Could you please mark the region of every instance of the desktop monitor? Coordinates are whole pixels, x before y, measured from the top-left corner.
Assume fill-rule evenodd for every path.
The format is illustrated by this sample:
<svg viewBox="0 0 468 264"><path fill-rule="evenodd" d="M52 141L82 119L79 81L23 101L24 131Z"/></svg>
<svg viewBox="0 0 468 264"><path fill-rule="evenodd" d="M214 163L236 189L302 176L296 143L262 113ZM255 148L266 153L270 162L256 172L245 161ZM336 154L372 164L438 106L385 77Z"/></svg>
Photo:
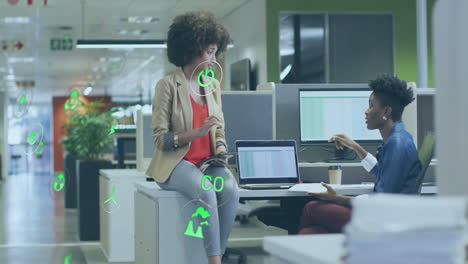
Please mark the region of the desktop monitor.
<svg viewBox="0 0 468 264"><path fill-rule="evenodd" d="M234 91L247 91L251 90L251 88L255 89L255 86L251 87L251 69L250 60L246 58L238 61L230 65L231 90Z"/></svg>
<svg viewBox="0 0 468 264"><path fill-rule="evenodd" d="M368 107L368 101L371 91L369 88L341 88L337 89L329 88L324 89L299 89L300 138L301 144L309 145L322 144L331 144L327 142L334 134L344 134L359 143L376 143L381 142L382 138L378 130L368 130L365 121L365 112ZM338 159L343 159L344 153L336 152L334 157Z"/></svg>

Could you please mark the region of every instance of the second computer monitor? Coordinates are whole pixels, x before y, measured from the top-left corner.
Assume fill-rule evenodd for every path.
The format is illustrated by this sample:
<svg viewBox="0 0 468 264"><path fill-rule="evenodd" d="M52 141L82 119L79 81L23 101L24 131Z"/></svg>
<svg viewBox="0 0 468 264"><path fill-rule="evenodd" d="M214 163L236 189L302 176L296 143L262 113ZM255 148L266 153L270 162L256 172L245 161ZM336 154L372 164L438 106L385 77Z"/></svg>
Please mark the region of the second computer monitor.
<svg viewBox="0 0 468 264"><path fill-rule="evenodd" d="M378 142L382 140L381 136L378 130L368 130L365 121L365 112L368 107L368 101L371 91L369 88L350 88L328 89L299 89L300 138L302 144L315 144L326 143L334 134L344 134L356 141L363 143L369 143Z"/></svg>

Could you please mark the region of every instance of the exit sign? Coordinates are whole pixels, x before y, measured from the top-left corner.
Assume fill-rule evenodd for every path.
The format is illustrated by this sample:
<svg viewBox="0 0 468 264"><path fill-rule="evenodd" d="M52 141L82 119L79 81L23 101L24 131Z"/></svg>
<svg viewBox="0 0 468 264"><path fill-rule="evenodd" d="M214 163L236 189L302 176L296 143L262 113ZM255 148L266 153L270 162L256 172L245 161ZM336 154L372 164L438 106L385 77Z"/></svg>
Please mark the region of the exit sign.
<svg viewBox="0 0 468 264"><path fill-rule="evenodd" d="M73 49L73 40L70 38L64 38L66 39L61 38L57 38L55 39L51 39L50 42L50 50L55 51L68 51Z"/></svg>

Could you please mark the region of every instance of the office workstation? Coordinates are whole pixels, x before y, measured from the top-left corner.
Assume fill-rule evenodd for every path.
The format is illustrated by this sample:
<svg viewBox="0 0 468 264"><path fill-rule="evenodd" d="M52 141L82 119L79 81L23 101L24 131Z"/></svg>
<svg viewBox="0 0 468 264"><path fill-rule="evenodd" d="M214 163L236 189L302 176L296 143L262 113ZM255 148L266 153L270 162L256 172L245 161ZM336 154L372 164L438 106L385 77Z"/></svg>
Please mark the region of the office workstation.
<svg viewBox="0 0 468 264"><path fill-rule="evenodd" d="M0 208L0 263L96 264L101 263L176 264L304 264L439 263L468 264L466 216L467 204L467 180L465 103L468 62L466 29L468 5L462 0L352 1L287 1L269 0L180 2L143 0L114 2L21 0L0 2L0 40L4 56L0 60Z"/></svg>

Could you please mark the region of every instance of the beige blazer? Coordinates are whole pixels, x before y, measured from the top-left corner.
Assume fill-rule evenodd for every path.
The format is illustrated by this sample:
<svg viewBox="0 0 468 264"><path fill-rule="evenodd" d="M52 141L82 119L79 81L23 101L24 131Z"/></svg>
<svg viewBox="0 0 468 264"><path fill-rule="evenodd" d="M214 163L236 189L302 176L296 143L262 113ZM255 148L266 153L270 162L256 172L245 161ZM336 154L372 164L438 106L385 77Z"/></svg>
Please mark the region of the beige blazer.
<svg viewBox="0 0 468 264"><path fill-rule="evenodd" d="M174 72L166 76L157 83L156 88L155 95L152 102L153 109L152 116L152 125L155 148L155 151L146 174L154 179L158 182L166 182L174 168L183 158L189 150L190 143L180 146L174 150L164 150L164 135L169 132L175 133L188 131L192 129L192 123L193 119L188 84L183 72L180 68ZM213 127L210 132L210 146L213 153L216 154L222 151L227 151L223 144L216 149L216 142L220 141L225 144L224 125L224 119L222 109L220 83L216 80L205 88L209 115L215 115L223 121L222 127Z"/></svg>

